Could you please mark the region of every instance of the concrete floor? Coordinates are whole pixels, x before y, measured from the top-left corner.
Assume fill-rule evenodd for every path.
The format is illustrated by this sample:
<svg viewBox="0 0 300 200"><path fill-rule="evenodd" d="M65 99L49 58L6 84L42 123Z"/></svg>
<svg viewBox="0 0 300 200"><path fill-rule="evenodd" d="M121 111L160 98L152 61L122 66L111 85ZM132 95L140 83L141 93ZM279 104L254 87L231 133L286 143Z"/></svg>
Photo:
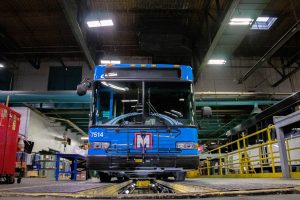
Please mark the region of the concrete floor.
<svg viewBox="0 0 300 200"><path fill-rule="evenodd" d="M300 187L300 179L287 180L281 179L250 178L246 179L239 178L199 178L197 179L188 179L182 183L191 185L195 185L207 188L213 188L219 191L231 192L240 191L252 191L266 189L264 190L273 189L280 189L289 188ZM99 188L101 191L101 187L107 185L107 183L99 183L99 179L93 179L86 181L80 181L76 182L68 181L61 181L57 182L43 178L24 178L21 184L17 184L7 185L4 184L0 185L0 192L29 193L71 193L71 194L95 188ZM207 200L222 199L226 200L228 199L241 200L245 199L254 200L258 199L271 200L283 199L288 200L300 200L300 195L296 194L292 194L286 195L279 194L277 195L251 196L221 197L215 198L206 198ZM27 200L44 199L42 200L61 199L66 199L68 198L42 197L37 198L33 197L0 197L1 200L7 199L16 200L18 199Z"/></svg>
<svg viewBox="0 0 300 200"><path fill-rule="evenodd" d="M79 181L75 182L71 181L58 181L51 180L44 178L23 178L21 184L14 183L16 184L4 184L0 185L0 192L8 191L11 192L22 192L43 193L74 193L107 185L107 183L100 183L98 179L93 179L86 181Z"/></svg>
<svg viewBox="0 0 300 200"><path fill-rule="evenodd" d="M196 185L214 188L228 191L228 190L232 191L237 190L250 190L265 189L280 188L284 188L295 187L300 186L300 179L295 179L289 180L277 178L268 178L270 179L264 178L198 178L196 179L188 179L183 183L187 184Z"/></svg>
<svg viewBox="0 0 300 200"><path fill-rule="evenodd" d="M272 195L254 196L246 196L228 197L224 197L208 198L204 198L204 200L284 200L299 200L300 198L300 194L287 194L283 195L277 194L279 195ZM59 200L59 199L63 200L67 200L70 198L62 198L46 197L42 198L24 197L2 197L1 200L40 200L38 199L45 200ZM84 200L82 199L76 199L79 200ZM93 200L97 200L95 199L90 199ZM143 199L138 199L141 200ZM201 199L203 200L203 198Z"/></svg>

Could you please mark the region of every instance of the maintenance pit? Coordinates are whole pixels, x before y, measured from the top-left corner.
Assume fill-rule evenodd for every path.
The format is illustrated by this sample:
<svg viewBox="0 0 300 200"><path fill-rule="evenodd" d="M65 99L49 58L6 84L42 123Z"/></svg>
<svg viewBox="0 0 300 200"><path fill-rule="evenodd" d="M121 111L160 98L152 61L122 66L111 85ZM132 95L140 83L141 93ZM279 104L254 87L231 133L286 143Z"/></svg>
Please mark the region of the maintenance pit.
<svg viewBox="0 0 300 200"><path fill-rule="evenodd" d="M27 179L25 178L22 185L1 185L0 194L1 199L8 199L32 197L44 198L46 199L51 198L55 199L68 198L85 199L98 198L139 199L137 198L152 199L162 198L166 199L187 198L221 197L230 196L246 196L280 194L300 194L300 180L266 179L250 179L235 179L209 178L189 179L185 182L179 183L172 181L164 181L152 179L131 180L120 183L114 180L112 183L100 183L96 180L73 182L65 181L57 182L38 178L32 179Z"/></svg>

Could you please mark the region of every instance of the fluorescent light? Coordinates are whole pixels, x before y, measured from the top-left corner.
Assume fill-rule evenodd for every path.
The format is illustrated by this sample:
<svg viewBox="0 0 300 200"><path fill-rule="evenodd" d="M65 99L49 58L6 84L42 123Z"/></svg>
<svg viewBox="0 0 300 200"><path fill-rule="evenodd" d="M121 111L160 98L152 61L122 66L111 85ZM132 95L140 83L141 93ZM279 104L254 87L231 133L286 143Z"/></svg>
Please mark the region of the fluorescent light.
<svg viewBox="0 0 300 200"><path fill-rule="evenodd" d="M229 22L229 25L249 25L252 23L248 22Z"/></svg>
<svg viewBox="0 0 300 200"><path fill-rule="evenodd" d="M184 98L180 98L180 99L178 100L182 102L186 100Z"/></svg>
<svg viewBox="0 0 300 200"><path fill-rule="evenodd" d="M258 17L256 20L256 22L266 22L271 18L269 17Z"/></svg>
<svg viewBox="0 0 300 200"><path fill-rule="evenodd" d="M89 28L100 27L101 26L100 21L87 21L87 24Z"/></svg>
<svg viewBox="0 0 300 200"><path fill-rule="evenodd" d="M269 30L270 28L274 23L277 19L277 17L258 17L251 27L251 29L256 30Z"/></svg>
<svg viewBox="0 0 300 200"><path fill-rule="evenodd" d="M81 140L88 140L88 137L81 137Z"/></svg>
<svg viewBox="0 0 300 200"><path fill-rule="evenodd" d="M112 20L110 19L108 20L97 20L87 21L87 24L89 28L92 28L106 26L112 26L114 25Z"/></svg>
<svg viewBox="0 0 300 200"><path fill-rule="evenodd" d="M233 18L231 19L230 20L229 25L250 25L253 21L253 19L251 18Z"/></svg>
<svg viewBox="0 0 300 200"><path fill-rule="evenodd" d="M219 65L227 63L226 62L226 60L222 59L210 59L207 64L214 65L212 64Z"/></svg>
<svg viewBox="0 0 300 200"><path fill-rule="evenodd" d="M113 26L114 25L112 20L110 19L108 20L100 20L100 24L102 24L99 26Z"/></svg>
<svg viewBox="0 0 300 200"><path fill-rule="evenodd" d="M122 62L119 60L101 60L101 62L100 60L101 64L119 64Z"/></svg>
<svg viewBox="0 0 300 200"><path fill-rule="evenodd" d="M119 60L111 60L111 62L110 60L111 64L120 64L122 62Z"/></svg>
<svg viewBox="0 0 300 200"><path fill-rule="evenodd" d="M234 22L246 22L244 21L249 22L253 21L253 19L249 18L233 18L229 21Z"/></svg>
<svg viewBox="0 0 300 200"><path fill-rule="evenodd" d="M110 60L101 60L101 64L110 64Z"/></svg>
<svg viewBox="0 0 300 200"><path fill-rule="evenodd" d="M4 68L5 67L4 64L0 63L0 68Z"/></svg>

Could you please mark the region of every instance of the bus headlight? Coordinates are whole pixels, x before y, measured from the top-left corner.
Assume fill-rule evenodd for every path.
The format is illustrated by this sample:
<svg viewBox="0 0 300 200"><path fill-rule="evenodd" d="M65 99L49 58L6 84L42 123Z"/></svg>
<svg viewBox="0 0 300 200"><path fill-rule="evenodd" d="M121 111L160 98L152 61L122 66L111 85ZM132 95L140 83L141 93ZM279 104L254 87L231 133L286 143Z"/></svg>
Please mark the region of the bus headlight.
<svg viewBox="0 0 300 200"><path fill-rule="evenodd" d="M92 145L94 149L108 149L110 145L110 143L108 142L93 142L93 145Z"/></svg>
<svg viewBox="0 0 300 200"><path fill-rule="evenodd" d="M177 142L176 144L176 148L183 149L195 149L196 148L195 143L191 142Z"/></svg>

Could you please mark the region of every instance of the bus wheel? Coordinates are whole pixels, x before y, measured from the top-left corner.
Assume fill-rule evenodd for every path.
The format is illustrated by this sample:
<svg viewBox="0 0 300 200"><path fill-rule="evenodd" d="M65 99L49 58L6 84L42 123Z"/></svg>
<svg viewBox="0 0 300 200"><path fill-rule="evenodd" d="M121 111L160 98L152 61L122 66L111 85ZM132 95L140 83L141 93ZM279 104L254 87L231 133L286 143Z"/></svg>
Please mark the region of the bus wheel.
<svg viewBox="0 0 300 200"><path fill-rule="evenodd" d="M124 181L124 177L117 177L118 182L123 182Z"/></svg>
<svg viewBox="0 0 300 200"><path fill-rule="evenodd" d="M111 180L111 176L105 173L100 173L100 181L105 183L106 182L110 182Z"/></svg>
<svg viewBox="0 0 300 200"><path fill-rule="evenodd" d="M180 182L185 181L185 172L176 172L175 171L174 176L175 181Z"/></svg>

